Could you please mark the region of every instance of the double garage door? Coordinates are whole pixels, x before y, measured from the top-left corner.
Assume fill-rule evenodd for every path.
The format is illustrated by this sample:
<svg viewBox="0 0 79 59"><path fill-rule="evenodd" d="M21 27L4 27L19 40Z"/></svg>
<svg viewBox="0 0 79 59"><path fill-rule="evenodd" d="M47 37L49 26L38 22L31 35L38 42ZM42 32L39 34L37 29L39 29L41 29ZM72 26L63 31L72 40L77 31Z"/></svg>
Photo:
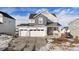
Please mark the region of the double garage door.
<svg viewBox="0 0 79 59"><path fill-rule="evenodd" d="M47 34L46 33L44 29L37 29L39 30L33 29L29 29L31 30L21 30L20 32L20 36L24 36L35 37L43 37Z"/></svg>

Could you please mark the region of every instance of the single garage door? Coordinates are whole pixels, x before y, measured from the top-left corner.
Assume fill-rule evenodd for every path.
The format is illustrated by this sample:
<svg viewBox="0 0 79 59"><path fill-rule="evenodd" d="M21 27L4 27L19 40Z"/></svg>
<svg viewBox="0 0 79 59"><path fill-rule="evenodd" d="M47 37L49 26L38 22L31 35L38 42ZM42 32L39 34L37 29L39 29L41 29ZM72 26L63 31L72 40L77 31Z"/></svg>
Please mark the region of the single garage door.
<svg viewBox="0 0 79 59"><path fill-rule="evenodd" d="M39 30L33 29L35 30L30 30L30 36L33 37L44 37L45 36L45 32L44 29L37 29Z"/></svg>
<svg viewBox="0 0 79 59"><path fill-rule="evenodd" d="M20 32L20 36L29 36L29 31L25 30L21 30Z"/></svg>

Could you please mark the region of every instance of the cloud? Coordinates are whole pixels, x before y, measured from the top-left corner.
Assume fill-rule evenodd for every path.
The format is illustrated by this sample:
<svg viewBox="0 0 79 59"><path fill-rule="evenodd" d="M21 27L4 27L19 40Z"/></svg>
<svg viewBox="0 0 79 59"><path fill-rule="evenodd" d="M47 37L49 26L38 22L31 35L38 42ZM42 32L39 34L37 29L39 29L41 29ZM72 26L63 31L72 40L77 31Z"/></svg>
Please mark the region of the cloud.
<svg viewBox="0 0 79 59"><path fill-rule="evenodd" d="M0 8L0 11L6 12L6 13L10 14L14 12L15 10L16 12L16 8L11 7L7 7L5 8Z"/></svg>
<svg viewBox="0 0 79 59"><path fill-rule="evenodd" d="M26 7L26 12L31 13L37 13L35 12L39 9L38 8L34 8L36 7L32 8L34 7L29 7L27 9Z"/></svg>
<svg viewBox="0 0 79 59"><path fill-rule="evenodd" d="M67 10L62 10L61 12L57 14L57 16L59 20L58 22L62 24L62 26L68 26L68 24L72 21L77 19L78 17L79 19L79 15L74 15L66 13L68 12L72 12L70 10L66 11Z"/></svg>
<svg viewBox="0 0 79 59"><path fill-rule="evenodd" d="M56 9L52 12L54 13L56 13L60 12L61 8L57 9Z"/></svg>
<svg viewBox="0 0 79 59"><path fill-rule="evenodd" d="M57 13L58 15L58 13L65 14L74 14L79 11L77 11L79 8L75 8L69 7L61 7L63 8L58 8L54 10L53 9L53 13Z"/></svg>
<svg viewBox="0 0 79 59"><path fill-rule="evenodd" d="M16 25L17 25L21 23L27 23L28 21L28 16L29 14L22 16L21 15L17 13L17 15L13 13L16 11L26 11L26 8L23 8L23 7L18 10L18 8L10 7L6 7L4 8L0 8L0 11L6 12L7 13L16 19ZM15 15L12 15L13 14Z"/></svg>
<svg viewBox="0 0 79 59"><path fill-rule="evenodd" d="M64 26L68 26L69 23L77 18L79 18L79 15L74 15L70 13L74 13L72 12L76 9L72 10L72 8L58 8L60 9L56 9L51 12L56 13L58 14L56 14L59 20L58 21L61 25L62 23L63 28ZM36 12L38 13L46 10L48 12L49 9L43 8L44 9L40 9ZM49 10L49 12L50 12L50 11Z"/></svg>
<svg viewBox="0 0 79 59"><path fill-rule="evenodd" d="M48 12L48 9L47 8L44 8L37 10L36 13Z"/></svg>
<svg viewBox="0 0 79 59"><path fill-rule="evenodd" d="M16 20L16 25L23 23L28 23L28 20L29 14L25 16L23 16L17 15L13 16Z"/></svg>
<svg viewBox="0 0 79 59"><path fill-rule="evenodd" d="M34 7L33 9L32 7L28 7L27 9L26 7L20 7L21 8L7 7L6 8L4 7L4 8L0 8L0 11L2 11L7 13L15 18L16 18L16 24L20 24L20 23L27 23L28 22L28 16L27 13L38 13L38 12L45 11L46 10L48 12L48 11L52 13L56 13L57 16L59 20L59 21L63 26L68 26L68 23L76 19L76 18L79 18L79 7L70 7L70 8L62 7L62 8L56 8L56 9L52 9L52 8L43 8L43 7L42 8L36 8ZM18 11L24 11L24 13L18 13ZM15 14L15 10L17 14ZM24 14L25 12L26 14ZM24 14L23 16L22 14ZM51 10L48 10L51 9ZM36 12L37 11L37 12ZM21 15L22 15L22 16Z"/></svg>

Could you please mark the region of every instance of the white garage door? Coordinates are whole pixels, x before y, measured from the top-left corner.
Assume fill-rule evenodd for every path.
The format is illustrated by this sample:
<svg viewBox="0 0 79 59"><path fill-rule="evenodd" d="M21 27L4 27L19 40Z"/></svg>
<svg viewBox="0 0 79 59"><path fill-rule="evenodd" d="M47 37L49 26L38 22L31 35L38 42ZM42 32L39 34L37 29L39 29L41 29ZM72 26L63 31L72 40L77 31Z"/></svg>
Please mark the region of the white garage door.
<svg viewBox="0 0 79 59"><path fill-rule="evenodd" d="M42 30L40 29L38 30L34 30L30 31L30 36L33 37L44 37L45 36L45 32L42 28Z"/></svg>
<svg viewBox="0 0 79 59"><path fill-rule="evenodd" d="M29 31L25 30L21 30L23 31L20 31L20 36L29 36Z"/></svg>
<svg viewBox="0 0 79 59"><path fill-rule="evenodd" d="M47 34L46 33L44 29L31 29L29 30L23 29L20 30L20 35L18 36L22 36L27 37L25 36L34 37L43 37Z"/></svg>

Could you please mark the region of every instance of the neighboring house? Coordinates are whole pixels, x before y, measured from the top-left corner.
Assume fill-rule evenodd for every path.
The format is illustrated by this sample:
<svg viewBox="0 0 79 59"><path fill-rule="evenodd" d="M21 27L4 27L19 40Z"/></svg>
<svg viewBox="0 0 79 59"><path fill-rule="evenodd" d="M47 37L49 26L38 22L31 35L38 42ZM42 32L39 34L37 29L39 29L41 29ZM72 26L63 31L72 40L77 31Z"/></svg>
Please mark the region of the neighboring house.
<svg viewBox="0 0 79 59"><path fill-rule="evenodd" d="M77 19L69 23L69 29L71 30L71 34L74 36L72 37L79 36L79 19Z"/></svg>
<svg viewBox="0 0 79 59"><path fill-rule="evenodd" d="M3 12L0 11L0 34L5 34L14 35L15 33L15 27L16 29L15 24L15 19L9 15L7 13Z"/></svg>
<svg viewBox="0 0 79 59"><path fill-rule="evenodd" d="M60 29L59 28L59 26L62 26L56 21L58 20L55 14L45 13L42 13L38 14L30 14L29 16L29 20L28 24L22 24L18 25L19 31L19 36L24 36L37 37L43 37L49 35L53 35L53 31L56 30Z"/></svg>

